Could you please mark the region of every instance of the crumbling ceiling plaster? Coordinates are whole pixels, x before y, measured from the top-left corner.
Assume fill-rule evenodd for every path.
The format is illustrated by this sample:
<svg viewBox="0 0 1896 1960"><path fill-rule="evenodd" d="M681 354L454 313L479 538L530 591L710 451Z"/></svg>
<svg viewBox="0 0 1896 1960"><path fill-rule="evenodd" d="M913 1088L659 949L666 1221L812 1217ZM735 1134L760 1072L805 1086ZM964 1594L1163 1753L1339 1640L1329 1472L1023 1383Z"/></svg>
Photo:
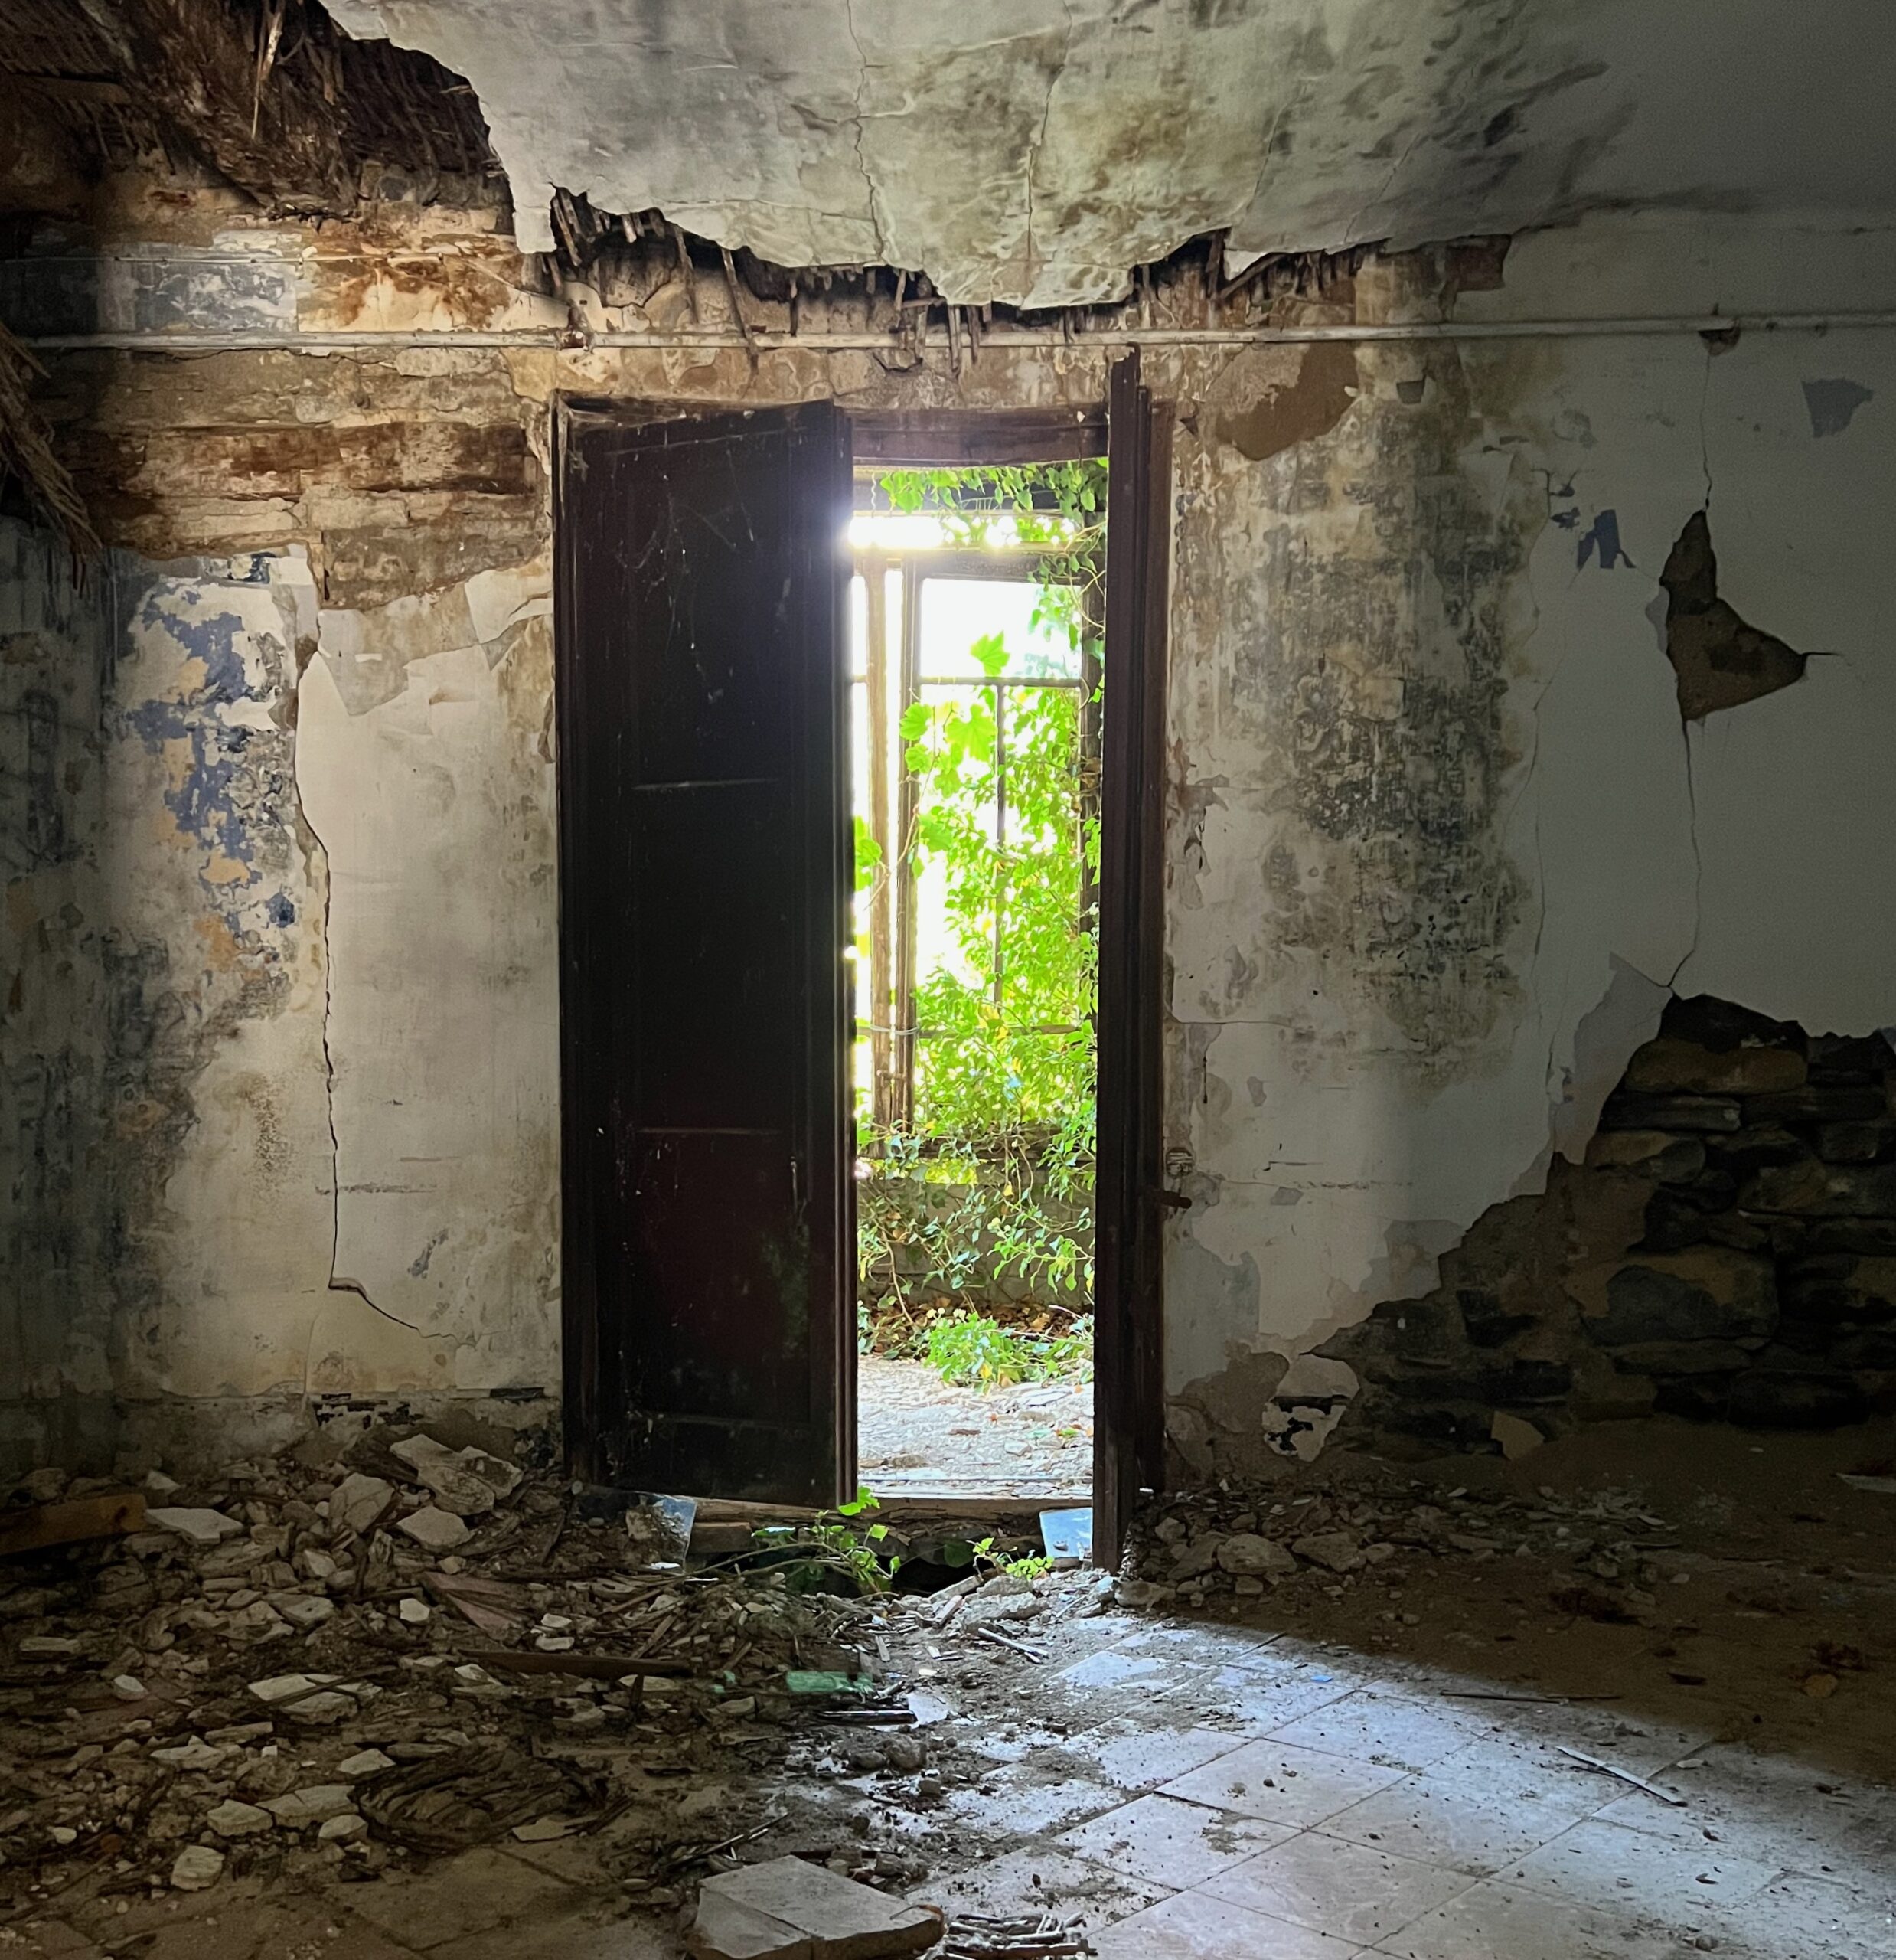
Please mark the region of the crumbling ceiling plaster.
<svg viewBox="0 0 1896 1960"><path fill-rule="evenodd" d="M1387 238L1395 245L1558 223L1591 210L1652 207L1865 214L1896 203L1896 152L1885 139L1885 106L1896 90L1896 37L1877 0L329 0L345 29L424 49L472 83L512 186L522 248L550 249L547 204L556 186L619 211L658 208L689 229L788 266L880 262L927 272L951 300L1055 305L1121 296L1133 266L1165 256L1193 235L1228 227L1230 261Z"/></svg>

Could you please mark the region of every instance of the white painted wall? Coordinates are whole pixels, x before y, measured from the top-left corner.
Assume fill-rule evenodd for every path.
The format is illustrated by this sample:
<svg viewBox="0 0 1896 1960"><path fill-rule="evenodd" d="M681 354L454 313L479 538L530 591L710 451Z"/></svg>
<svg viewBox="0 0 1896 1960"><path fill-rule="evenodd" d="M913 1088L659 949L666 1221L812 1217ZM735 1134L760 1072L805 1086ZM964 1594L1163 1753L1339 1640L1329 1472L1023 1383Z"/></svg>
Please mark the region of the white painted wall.
<svg viewBox="0 0 1896 1960"><path fill-rule="evenodd" d="M1295 1357L1383 1300L1428 1291L1438 1256L1490 1204L1540 1185L1556 1145L1578 1156L1601 1099L1653 1024L1666 987L1716 994L1816 1030L1862 1034L1896 1019L1896 657L1881 599L1884 535L1896 497L1896 335L1883 330L1750 335L1715 353L1694 334L1361 349L1359 397L1334 432L1296 450L1242 466L1203 434L1181 449L1180 564L1204 563L1212 530L1228 604L1180 592L1172 725L1187 812L1173 842L1173 1124L1195 1160L1194 1207L1172 1224L1167 1264L1167 1374L1174 1394L1249 1354ZM1896 299L1887 237L1776 236L1724 220L1594 224L1518 244L1503 292L1478 296L1467 310L1506 318L1890 305ZM1418 680L1451 672L1470 637L1444 628L1470 541L1451 525L1487 511L1496 541L1496 785L1470 830L1409 850L1369 822L1329 836L1289 735L1245 715L1245 701L1279 709L1322 672L1347 670L1349 711L1387 719L1368 776L1411 785L1400 811L1422 808L1415 787L1451 760L1415 717ZM1686 519L1707 507L1723 595L1752 623L1820 658L1796 687L1682 730L1663 646L1659 569ZM1487 969L1465 963L1398 1016L1387 975L1364 971L1362 919L1384 910L1423 947L1428 936L1389 867L1438 864L1444 851L1470 903L1510 887ZM1803 384L1842 377L1869 391L1845 428L1816 433ZM1431 438L1404 433L1431 397L1463 388L1466 410ZM1314 576L1365 604L1313 617L1297 596ZM1624 556L1610 570L1581 543L1610 510ZM1336 1385L1336 1364L1304 1364L1279 1392ZM1396 385L1424 373L1424 402L1405 404Z"/></svg>

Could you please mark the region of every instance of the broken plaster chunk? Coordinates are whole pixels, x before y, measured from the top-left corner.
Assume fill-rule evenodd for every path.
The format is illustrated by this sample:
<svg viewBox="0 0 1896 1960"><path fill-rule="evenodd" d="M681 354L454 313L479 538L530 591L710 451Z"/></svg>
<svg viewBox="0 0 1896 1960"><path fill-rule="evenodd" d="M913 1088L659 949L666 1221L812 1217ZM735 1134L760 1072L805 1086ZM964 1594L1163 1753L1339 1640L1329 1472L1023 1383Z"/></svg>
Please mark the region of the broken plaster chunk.
<svg viewBox="0 0 1896 1960"><path fill-rule="evenodd" d="M387 1481L357 1472L351 1474L338 1485L329 1500L328 1518L333 1531L345 1528L359 1536L367 1533L383 1516L394 1497L394 1487Z"/></svg>
<svg viewBox="0 0 1896 1960"><path fill-rule="evenodd" d="M416 1626L426 1625L432 1617L431 1609L423 1601L411 1597L403 1597L398 1603L397 1610L399 1619L405 1625Z"/></svg>
<svg viewBox="0 0 1896 1960"><path fill-rule="evenodd" d="M350 1756L337 1766L337 1774L352 1780L360 1780L377 1775L395 1766L393 1759L378 1749L370 1748Z"/></svg>
<svg viewBox="0 0 1896 1960"><path fill-rule="evenodd" d="M324 1596L302 1594L280 1595L269 1602L282 1618L300 1630L308 1631L322 1625L334 1614L334 1602Z"/></svg>
<svg viewBox="0 0 1896 1960"><path fill-rule="evenodd" d="M295 1826L320 1822L351 1811L354 1805L354 1793L346 1784L306 1786L268 1802L264 1807L279 1823Z"/></svg>
<svg viewBox="0 0 1896 1960"><path fill-rule="evenodd" d="M1223 1540L1217 1548L1216 1564L1226 1573L1251 1576L1280 1576L1290 1575L1296 1570L1296 1559L1281 1545L1256 1533L1237 1533Z"/></svg>
<svg viewBox="0 0 1896 1960"><path fill-rule="evenodd" d="M439 1553L450 1550L467 1541L472 1534L460 1516L431 1504L409 1514L399 1521L396 1529L427 1550Z"/></svg>
<svg viewBox="0 0 1896 1960"><path fill-rule="evenodd" d="M225 1861L223 1852L204 1845L191 1845L181 1851L173 1864L169 1882L175 1889L186 1891L204 1890L216 1883L223 1873Z"/></svg>
<svg viewBox="0 0 1896 1960"><path fill-rule="evenodd" d="M145 1514L146 1524L182 1537L192 1544L209 1547L244 1535L246 1527L240 1522L211 1508L184 1507L148 1509Z"/></svg>
<svg viewBox="0 0 1896 1960"><path fill-rule="evenodd" d="M1365 1561L1355 1539L1346 1531L1337 1530L1304 1536L1293 1540L1291 1549L1297 1557L1340 1575L1359 1569Z"/></svg>
<svg viewBox="0 0 1896 1960"><path fill-rule="evenodd" d="M341 1812L324 1821L319 1827L318 1836L320 1841L331 1843L348 1843L357 1841L367 1837L368 1828L366 1820L359 1814L351 1811Z"/></svg>
<svg viewBox="0 0 1896 1960"><path fill-rule="evenodd" d="M273 1828L273 1818L268 1810L232 1798L220 1803L207 1814L205 1821L207 1827L221 1838L230 1839L259 1834Z"/></svg>
<svg viewBox="0 0 1896 1960"><path fill-rule="evenodd" d="M1523 1419L1498 1411L1493 1416L1490 1428L1490 1439L1500 1445L1504 1458L1510 1461L1518 1460L1542 1446L1546 1439L1535 1425Z"/></svg>
<svg viewBox="0 0 1896 1960"><path fill-rule="evenodd" d="M464 1516L483 1515L517 1486L521 1475L516 1466L474 1446L456 1452L425 1435L418 1435L393 1445L390 1453L410 1466L419 1481L435 1493L440 1505Z"/></svg>
<svg viewBox="0 0 1896 1960"><path fill-rule="evenodd" d="M687 1938L687 1949L705 1960L876 1960L922 1952L937 1943L943 1928L939 1916L794 1857L787 1856L708 1878L701 1888L696 1920Z"/></svg>
<svg viewBox="0 0 1896 1960"><path fill-rule="evenodd" d="M198 1737L193 1736L183 1744L155 1749L151 1753L152 1760L166 1766L193 1772L204 1772L217 1767L231 1753L227 1747L214 1746Z"/></svg>

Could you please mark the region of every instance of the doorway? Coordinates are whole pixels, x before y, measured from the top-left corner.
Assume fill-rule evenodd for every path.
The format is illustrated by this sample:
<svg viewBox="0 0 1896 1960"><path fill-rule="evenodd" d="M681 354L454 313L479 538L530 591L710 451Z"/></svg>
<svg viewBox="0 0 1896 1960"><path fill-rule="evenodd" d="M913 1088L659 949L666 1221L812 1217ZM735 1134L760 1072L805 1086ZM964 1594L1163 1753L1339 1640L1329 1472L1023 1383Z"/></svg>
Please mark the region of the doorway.
<svg viewBox="0 0 1896 1960"><path fill-rule="evenodd" d="M919 468L858 462L851 540L851 723L854 811L859 1477L876 1494L1023 1498L1044 1505L1085 1504L1092 1481L1095 1070L1101 679L1107 501L1103 456L1055 462Z"/></svg>
<svg viewBox="0 0 1896 1960"><path fill-rule="evenodd" d="M850 714L858 691L850 654L855 473L1075 463L1108 452L1108 501L1096 823L1098 1101L1095 1217L1095 1537L1108 1563L1137 1488L1160 1481L1159 1298L1161 782L1168 423L1127 358L1114 368L1108 414L849 416L831 404L703 413L678 404L562 402L556 430L556 707L560 825L565 1409L569 1455L576 1474L615 1487L824 1506L853 1494L857 1481L857 985L851 964L857 858ZM930 1062L919 1019L867 1028L869 1099L926 1096ZM884 664L884 701L947 727L952 702L921 700L922 672ZM945 684L1009 689L1035 677L977 668ZM919 764L888 792L925 802ZM918 938L906 980L918 1002L926 995ZM902 1041L919 1052L905 1073L892 1059ZM884 936L892 990L900 947ZM1084 671L1069 705L1083 717Z"/></svg>

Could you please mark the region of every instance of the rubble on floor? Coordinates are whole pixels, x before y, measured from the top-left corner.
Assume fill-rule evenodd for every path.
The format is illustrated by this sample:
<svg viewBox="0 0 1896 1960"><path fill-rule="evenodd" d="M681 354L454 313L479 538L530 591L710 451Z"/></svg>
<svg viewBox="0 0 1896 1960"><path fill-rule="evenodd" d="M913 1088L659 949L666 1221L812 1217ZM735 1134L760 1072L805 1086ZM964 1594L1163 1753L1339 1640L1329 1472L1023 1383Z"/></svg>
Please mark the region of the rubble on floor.
<svg viewBox="0 0 1896 1960"><path fill-rule="evenodd" d="M1668 1581L1662 1555L1679 1545L1678 1532L1630 1492L1607 1488L1568 1499L1543 1486L1530 1498L1503 1491L1447 1491L1389 1470L1363 1469L1342 1485L1291 1496L1281 1483L1186 1496L1160 1507L1143 1520L1114 1596L1120 1604L1146 1607L1174 1601L1191 1607L1222 1599L1255 1599L1299 1575L1327 1581L1366 1572L1398 1588L1417 1560L1540 1557L1553 1562L1561 1575L1552 1591L1553 1604L1596 1619L1633 1621L1657 1606L1657 1589Z"/></svg>
<svg viewBox="0 0 1896 1960"><path fill-rule="evenodd" d="M8 1789L0 1798L0 1943L96 1960L162 1929L224 1925L191 1960L344 1951L366 1960L676 1960L707 1881L790 1857L946 1922L942 1956L1361 1955L1442 1960L1496 1951L1562 1960L1719 1951L1725 1960L1878 1960L1896 1948L1891 1680L1885 1442L1826 1448L1800 1481L1741 1436L1643 1426L1620 1445L1640 1469L1576 1476L1562 1442L1532 1465L1327 1465L1290 1484L1170 1498L1141 1522L1124 1580L987 1552L954 1584L860 1598L797 1593L765 1547L725 1517L684 1562L664 1520L531 1473L492 1504L383 1448L321 1473L263 1464L213 1486L152 1494L154 1508L213 1511L241 1527L141 1534L8 1564L0 1606ZM398 1526L448 1496L472 1504L459 1550L427 1555Z"/></svg>
<svg viewBox="0 0 1896 1960"><path fill-rule="evenodd" d="M303 1469L289 1459L237 1465L200 1486L152 1473L140 1530L15 1560L0 1570L0 1706L6 1739L0 1827L0 1895L18 1909L56 1896L126 1897L245 1878L369 1880L433 1857L506 1838L545 1843L612 1819L627 1890L663 1906L732 1831L721 1816L672 1798L706 1764L761 1772L788 1747L788 1723L818 1720L828 1697L791 1692L795 1671L847 1684L866 1666L850 1640L873 1610L855 1599L794 1589L798 1565L739 1558L688 1571L661 1516L579 1493L488 1453L417 1436L359 1446L350 1465ZM27 1517L26 1500L70 1506L99 1483L39 1471L3 1515Z"/></svg>

